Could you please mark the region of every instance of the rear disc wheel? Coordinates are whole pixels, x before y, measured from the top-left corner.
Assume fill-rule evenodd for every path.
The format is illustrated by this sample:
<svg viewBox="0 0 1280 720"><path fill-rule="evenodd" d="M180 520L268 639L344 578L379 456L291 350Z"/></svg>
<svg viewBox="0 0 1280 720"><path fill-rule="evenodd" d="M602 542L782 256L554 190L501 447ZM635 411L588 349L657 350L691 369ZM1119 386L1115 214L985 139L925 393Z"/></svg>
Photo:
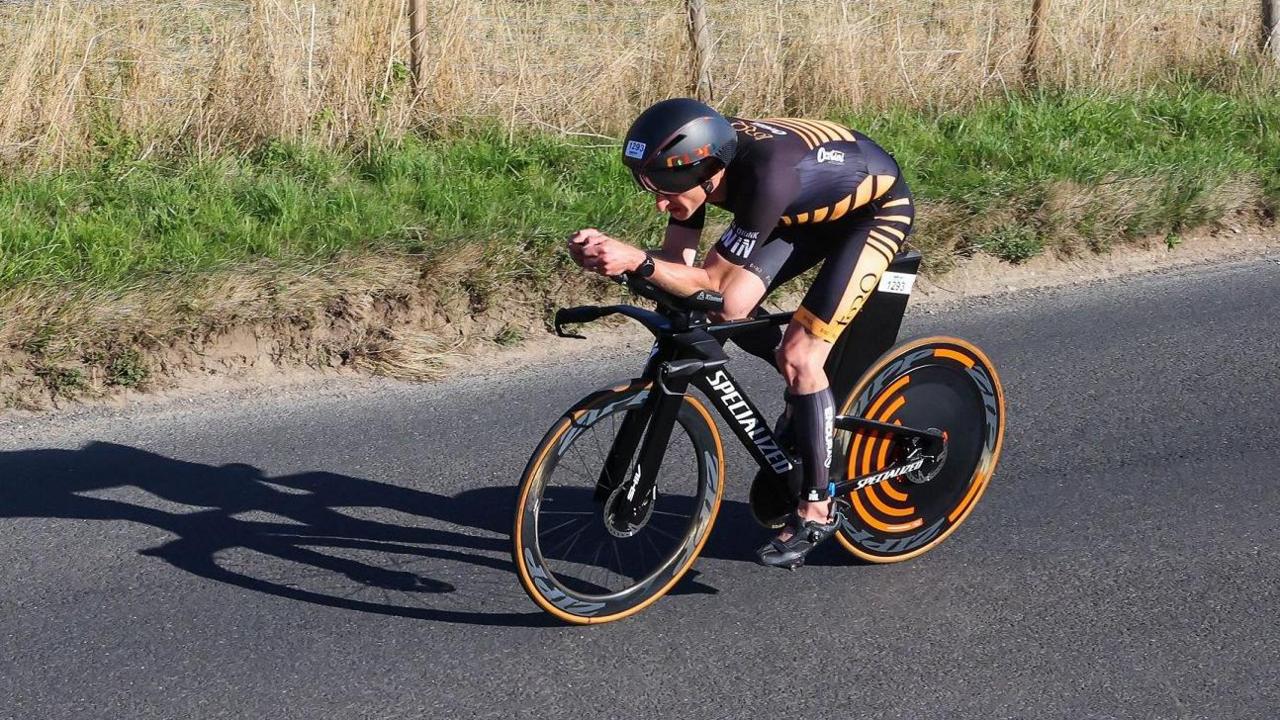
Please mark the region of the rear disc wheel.
<svg viewBox="0 0 1280 720"><path fill-rule="evenodd" d="M848 506L838 537L843 546L861 560L877 563L899 562L919 555L938 545L968 517L986 489L1000 454L1004 424L1003 392L991 362L975 345L956 338L932 337L905 343L887 352L864 376L845 401L841 414L915 428L940 430L946 438L943 451L925 458L924 464L914 472L858 488L841 498ZM839 435L837 460L849 478L866 476L910 458L910 448L887 433L856 431Z"/></svg>

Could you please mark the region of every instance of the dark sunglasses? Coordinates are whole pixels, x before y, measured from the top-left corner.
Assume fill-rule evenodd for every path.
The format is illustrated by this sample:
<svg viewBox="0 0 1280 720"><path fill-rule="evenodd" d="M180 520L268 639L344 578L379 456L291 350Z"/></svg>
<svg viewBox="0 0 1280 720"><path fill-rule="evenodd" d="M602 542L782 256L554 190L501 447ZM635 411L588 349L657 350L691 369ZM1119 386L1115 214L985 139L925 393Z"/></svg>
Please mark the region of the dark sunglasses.
<svg viewBox="0 0 1280 720"><path fill-rule="evenodd" d="M650 192L663 195L677 195L687 191L703 183L720 169L721 163L715 162L701 162L695 164L642 171L633 171L634 178L642 187Z"/></svg>

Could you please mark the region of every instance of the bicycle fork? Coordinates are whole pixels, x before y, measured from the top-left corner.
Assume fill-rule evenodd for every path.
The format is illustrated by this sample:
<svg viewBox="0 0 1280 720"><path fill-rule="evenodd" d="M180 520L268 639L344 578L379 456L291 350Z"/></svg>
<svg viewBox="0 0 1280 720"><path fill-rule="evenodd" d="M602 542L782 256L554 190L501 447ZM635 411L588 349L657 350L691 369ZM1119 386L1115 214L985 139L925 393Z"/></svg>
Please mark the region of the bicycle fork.
<svg viewBox="0 0 1280 720"><path fill-rule="evenodd" d="M656 496L656 480L690 379L681 361L659 363L653 375L655 380L643 405L628 411L614 440L596 485L594 500L605 504L604 515L610 531L624 536L634 532L645 519Z"/></svg>

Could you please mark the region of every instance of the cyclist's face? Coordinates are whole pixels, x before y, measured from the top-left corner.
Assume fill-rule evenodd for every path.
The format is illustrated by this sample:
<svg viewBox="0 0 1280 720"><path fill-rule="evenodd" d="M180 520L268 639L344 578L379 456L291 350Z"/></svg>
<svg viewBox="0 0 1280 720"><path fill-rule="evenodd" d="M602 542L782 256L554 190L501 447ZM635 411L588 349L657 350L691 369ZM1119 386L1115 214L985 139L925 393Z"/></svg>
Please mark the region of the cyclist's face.
<svg viewBox="0 0 1280 720"><path fill-rule="evenodd" d="M658 211L668 213L678 220L687 220L706 200L707 194L700 185L684 192L675 194L656 192L656 207Z"/></svg>
<svg viewBox="0 0 1280 720"><path fill-rule="evenodd" d="M708 200L708 194L704 186L700 185L680 193L665 193L658 191L654 191L656 198L656 210L668 213L678 220L686 220L700 207ZM725 173L723 169L713 175L709 182L714 195L719 190Z"/></svg>

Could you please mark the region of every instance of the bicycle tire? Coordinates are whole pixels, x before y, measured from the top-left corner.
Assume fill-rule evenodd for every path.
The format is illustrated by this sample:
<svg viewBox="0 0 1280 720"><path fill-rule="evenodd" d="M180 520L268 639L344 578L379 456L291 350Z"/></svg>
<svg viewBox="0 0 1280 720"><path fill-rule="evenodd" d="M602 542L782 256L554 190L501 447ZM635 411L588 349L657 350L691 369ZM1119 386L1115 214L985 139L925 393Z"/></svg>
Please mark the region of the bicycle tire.
<svg viewBox="0 0 1280 720"><path fill-rule="evenodd" d="M918 556L940 544L968 518L986 490L1001 453L1005 418L1003 390L992 363L980 349L963 339L937 336L910 341L891 348L864 373L842 404L841 414L924 429L933 427L948 434L947 452L932 479L917 483L905 476L875 482L841 496L848 508L837 536L844 548L862 561L877 563L900 562ZM864 477L892 464L893 440L873 432L839 433L833 466L841 468L847 477Z"/></svg>
<svg viewBox="0 0 1280 720"><path fill-rule="evenodd" d="M670 590L691 567L708 538L724 494L724 452L717 426L701 400L685 394L659 475L653 512L634 536L614 540L613 552L620 553L618 540L631 541L650 529L649 543L658 530L657 507L666 500L669 507L689 507L689 520L667 555L655 549L655 568L621 587L611 587L598 578L588 580L574 576L556 564L584 566L577 557L551 558L542 517L558 511L583 525L577 532L596 534L605 529L605 504L588 496L587 484L594 486L594 479L588 475L577 480L583 485L574 492L547 493L557 472L570 466L566 459L575 446L610 417L616 434L616 422L625 412L643 407L651 384L635 382L593 393L572 407L551 427L533 453L520 481L512 540L512 555L522 586L534 602L546 612L566 622L576 624L596 624L622 619L643 610ZM665 478L687 453L671 453L681 434L690 441L697 477L692 496L678 495ZM613 575L624 577L623 561L620 556ZM612 433L596 447L608 447L613 439ZM571 510L547 511L546 506L575 508ZM646 556L641 544L641 564ZM572 545L564 554L572 555Z"/></svg>

